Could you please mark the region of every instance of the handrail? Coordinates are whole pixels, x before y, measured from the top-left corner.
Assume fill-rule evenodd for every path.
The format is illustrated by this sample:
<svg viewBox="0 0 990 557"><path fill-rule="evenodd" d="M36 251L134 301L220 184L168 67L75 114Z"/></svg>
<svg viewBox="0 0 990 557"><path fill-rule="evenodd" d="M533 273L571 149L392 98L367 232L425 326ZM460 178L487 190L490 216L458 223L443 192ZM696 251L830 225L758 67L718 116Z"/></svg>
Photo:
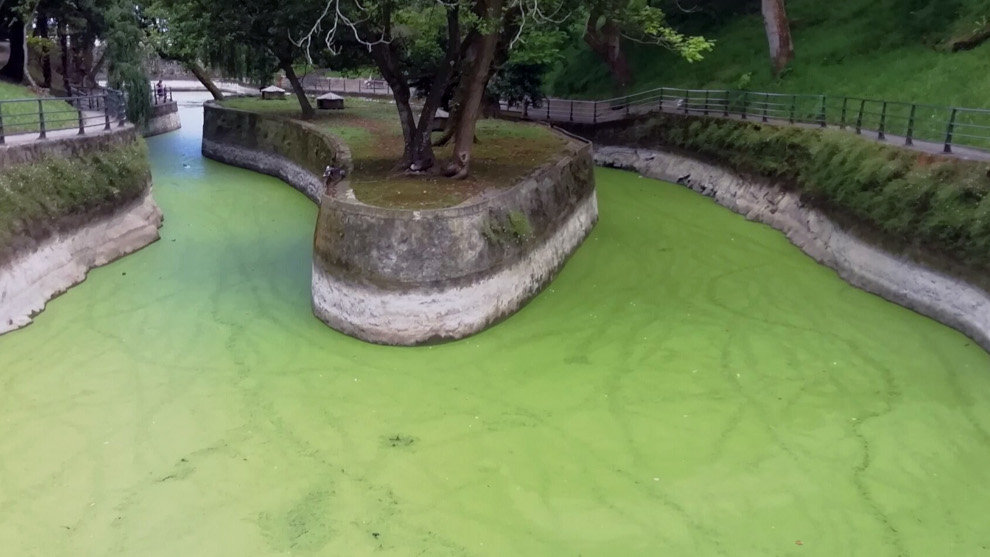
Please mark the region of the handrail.
<svg viewBox="0 0 990 557"><path fill-rule="evenodd" d="M908 145L923 141L940 144L944 152L951 153L954 145L990 150L990 109L958 107L848 96L838 96L723 89L690 89L670 87L661 87L621 96L603 99L574 99L546 98L536 102L528 101L519 106L502 103L504 111L518 114L523 118L556 122L575 122L596 125L612 121L638 118L654 112L662 112L719 117L729 117L766 122L828 126L844 129L851 128L856 133L875 132L880 141L899 136Z"/></svg>
<svg viewBox="0 0 990 557"><path fill-rule="evenodd" d="M49 132L57 130L76 129L78 135L86 134L86 129L101 126L105 130L110 130L112 120L123 126L126 122L126 95L122 92L112 89L104 89L104 93L96 95L0 100L0 145L5 144L9 137L25 134L38 133L37 139L46 139ZM74 117L62 117L71 113Z"/></svg>

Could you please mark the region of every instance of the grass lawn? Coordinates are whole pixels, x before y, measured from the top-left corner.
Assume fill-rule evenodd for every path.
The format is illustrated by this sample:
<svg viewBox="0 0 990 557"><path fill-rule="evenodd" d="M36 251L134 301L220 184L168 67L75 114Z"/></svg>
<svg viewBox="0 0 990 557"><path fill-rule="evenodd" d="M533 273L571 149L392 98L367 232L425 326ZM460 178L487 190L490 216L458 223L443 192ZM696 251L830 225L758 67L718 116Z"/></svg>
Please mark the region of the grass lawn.
<svg viewBox="0 0 990 557"><path fill-rule="evenodd" d="M716 40L715 49L700 62L688 63L663 48L626 44L635 81L632 91L663 87L748 89L758 91L839 95L990 109L990 40L971 50L950 52L945 44L990 25L990 3L985 0L846 0L831 2L816 0L786 0L795 46L795 61L780 79L771 75L767 41L757 1L749 15L729 16L723 24L684 29ZM606 68L580 40L573 45L549 80L554 95L602 98L616 93Z"/></svg>
<svg viewBox="0 0 990 557"><path fill-rule="evenodd" d="M344 110L321 111L314 122L325 127L348 144L352 152L354 167L351 184L358 199L372 205L397 208L422 209L455 206L486 191L511 187L520 178L538 166L547 162L566 145L566 141L542 125L490 119L478 121L477 142L472 155L471 174L466 180L454 180L434 175L411 177L394 173L395 164L401 158L403 147L402 135L394 105L386 101L346 98ZM295 98L281 100L263 100L256 98L238 98L224 101L224 106L293 117L301 115ZM451 153L451 146L436 149L439 164L445 164Z"/></svg>
<svg viewBox="0 0 990 557"><path fill-rule="evenodd" d="M0 113L3 119L3 132L6 136L20 133L35 132L39 131L39 117L37 101L29 102L5 103L0 104ZM55 99L43 101L42 104L45 115L47 130L70 128L78 125L77 113L73 107L64 101ZM38 97L29 89L22 86L0 81L0 101L6 101L16 99L35 99Z"/></svg>

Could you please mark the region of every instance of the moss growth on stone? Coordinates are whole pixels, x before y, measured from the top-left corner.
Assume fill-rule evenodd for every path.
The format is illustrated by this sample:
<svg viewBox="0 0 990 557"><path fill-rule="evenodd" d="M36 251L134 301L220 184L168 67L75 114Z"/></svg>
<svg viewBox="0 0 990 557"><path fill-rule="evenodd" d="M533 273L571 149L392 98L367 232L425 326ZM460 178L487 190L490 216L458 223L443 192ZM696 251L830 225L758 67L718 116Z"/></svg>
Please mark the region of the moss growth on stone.
<svg viewBox="0 0 990 557"><path fill-rule="evenodd" d="M934 155L882 144L841 131L779 126L725 119L659 114L630 125L611 125L593 132L585 131L601 144L674 148L696 153L738 171L764 176L781 182L802 192L805 198L831 214L866 225L907 250L922 248L950 255L967 265L990 269L990 164Z"/></svg>
<svg viewBox="0 0 990 557"><path fill-rule="evenodd" d="M140 197L147 185L150 175L146 143L138 138L135 142L109 145L71 159L49 156L35 162L5 167L0 175L0 262L5 261L22 249L28 248L56 232L84 223L92 215L110 211Z"/></svg>
<svg viewBox="0 0 990 557"><path fill-rule="evenodd" d="M518 210L514 210L502 215L491 215L484 222L481 233L492 246L507 246L513 244L523 244L533 236L533 227L525 213Z"/></svg>

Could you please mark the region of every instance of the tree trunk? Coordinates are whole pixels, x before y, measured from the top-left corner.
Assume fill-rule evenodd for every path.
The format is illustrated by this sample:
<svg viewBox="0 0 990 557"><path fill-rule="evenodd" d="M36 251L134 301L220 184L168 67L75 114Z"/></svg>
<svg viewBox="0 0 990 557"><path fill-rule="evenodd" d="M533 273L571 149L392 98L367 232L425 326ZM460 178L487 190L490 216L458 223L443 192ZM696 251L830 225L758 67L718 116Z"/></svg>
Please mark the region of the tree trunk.
<svg viewBox="0 0 990 557"><path fill-rule="evenodd" d="M464 178L470 173L470 161L475 138L476 124L481 112L481 105L499 37L497 26L483 35L479 30L472 31L471 42L464 59L464 70L461 77L463 89L462 103L459 107L457 120L453 129L454 148L451 175L455 178ZM478 0L476 11L480 17L490 20L500 20L503 2L499 0Z"/></svg>
<svg viewBox="0 0 990 557"><path fill-rule="evenodd" d="M794 52L789 23L785 9L784 0L762 0L762 12L769 46L771 62L774 75L779 75L794 58Z"/></svg>
<svg viewBox="0 0 990 557"><path fill-rule="evenodd" d="M96 77L105 62L106 56L106 48L101 52L100 56L87 73L84 80L84 86L88 88L95 89L98 85L96 79Z"/></svg>
<svg viewBox="0 0 990 557"><path fill-rule="evenodd" d="M383 77L391 88L399 118L401 130L403 134L404 148L402 159L398 164L398 168L407 169L412 167L420 156L418 152L423 147L416 144L415 121L410 102L411 94L407 81L401 72L394 49L395 47L392 42L379 42L371 46L372 56ZM428 157L432 157L432 149L429 150Z"/></svg>
<svg viewBox="0 0 990 557"><path fill-rule="evenodd" d="M70 83L69 70L69 56L68 37L66 31L65 24L60 22L58 29L58 34L60 49L61 68L60 68L64 91L67 96L72 96L72 88Z"/></svg>
<svg viewBox="0 0 990 557"><path fill-rule="evenodd" d="M608 67L617 87L621 90L625 90L632 82L632 76L630 68L622 48L620 28L615 21L608 20L599 28L595 27L598 19L593 13L587 22L584 36L584 40L589 46L602 60Z"/></svg>
<svg viewBox="0 0 990 557"><path fill-rule="evenodd" d="M430 168L435 162L435 156L433 150L432 135L436 112L439 108L455 68L460 49L459 9L456 4L451 8L447 8L447 41L444 58L438 68L422 110L417 127L414 142L418 159L414 159L413 163L420 169Z"/></svg>
<svg viewBox="0 0 990 557"><path fill-rule="evenodd" d="M52 76L51 57L49 51L45 51L41 56L42 86L51 89ZM36 21L35 32L35 36L40 37L45 39L49 39L49 27L47 14L38 14Z"/></svg>
<svg viewBox="0 0 990 557"><path fill-rule="evenodd" d="M28 59L28 55L26 39L26 26L19 19L15 19L9 26L9 34L10 46L9 57L6 65L0 68L0 77L4 77L16 83L29 82L30 78L27 71Z"/></svg>
<svg viewBox="0 0 990 557"><path fill-rule="evenodd" d="M280 64L290 83L300 105L302 115L304 119L310 119L316 114L306 95L305 91L300 81L292 68L292 64L291 59L287 61L283 60Z"/></svg>
<svg viewBox="0 0 990 557"><path fill-rule="evenodd" d="M218 88L204 68L194 61L182 61L182 63L207 89L211 94L215 100L224 100L224 93Z"/></svg>

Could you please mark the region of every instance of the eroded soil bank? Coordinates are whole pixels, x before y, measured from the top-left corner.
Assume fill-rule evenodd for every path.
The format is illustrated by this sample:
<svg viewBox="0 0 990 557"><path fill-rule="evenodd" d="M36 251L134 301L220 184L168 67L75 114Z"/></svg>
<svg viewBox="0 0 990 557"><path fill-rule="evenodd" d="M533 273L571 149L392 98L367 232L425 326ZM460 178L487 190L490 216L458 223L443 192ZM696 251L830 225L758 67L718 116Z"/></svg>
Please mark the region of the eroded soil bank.
<svg viewBox="0 0 990 557"><path fill-rule="evenodd" d="M733 555L805 553L823 555L974 554L990 546L984 518L990 506L990 357L963 335L850 286L794 248L781 234L749 221L682 187L608 170L598 171L601 222L554 283L518 314L471 339L434 347L396 348L369 345L329 330L309 312L312 203L278 180L201 159L197 108L184 107L182 131L151 139L156 198L167 216L161 242L90 274L88 281L52 302L32 327L0 337L0 547L12 555L365 555L377 551L392 555Z"/></svg>

